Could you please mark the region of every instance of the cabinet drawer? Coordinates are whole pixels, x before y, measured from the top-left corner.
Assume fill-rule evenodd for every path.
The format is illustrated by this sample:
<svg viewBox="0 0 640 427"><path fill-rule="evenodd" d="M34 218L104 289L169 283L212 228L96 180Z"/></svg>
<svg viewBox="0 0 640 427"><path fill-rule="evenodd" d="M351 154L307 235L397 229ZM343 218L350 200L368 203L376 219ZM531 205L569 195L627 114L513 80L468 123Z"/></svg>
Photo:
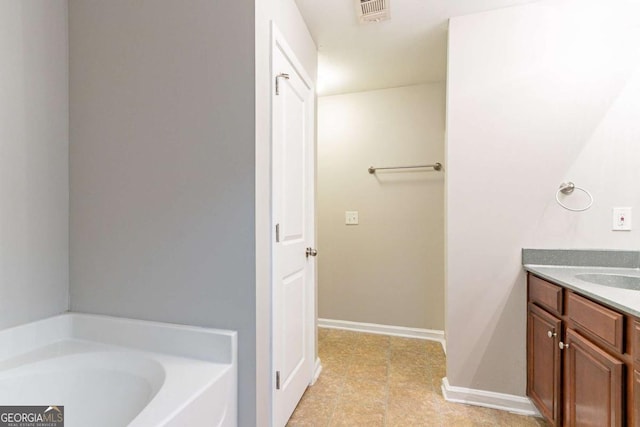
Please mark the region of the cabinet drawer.
<svg viewBox="0 0 640 427"><path fill-rule="evenodd" d="M607 345L621 353L624 353L623 342L624 316L621 314L593 302L571 292L567 292L567 315L575 324L575 328L580 330L584 333Z"/></svg>
<svg viewBox="0 0 640 427"><path fill-rule="evenodd" d="M528 279L528 295L529 301L535 303L556 314L561 315L563 310L563 291L561 287L550 283L533 275L529 274Z"/></svg>

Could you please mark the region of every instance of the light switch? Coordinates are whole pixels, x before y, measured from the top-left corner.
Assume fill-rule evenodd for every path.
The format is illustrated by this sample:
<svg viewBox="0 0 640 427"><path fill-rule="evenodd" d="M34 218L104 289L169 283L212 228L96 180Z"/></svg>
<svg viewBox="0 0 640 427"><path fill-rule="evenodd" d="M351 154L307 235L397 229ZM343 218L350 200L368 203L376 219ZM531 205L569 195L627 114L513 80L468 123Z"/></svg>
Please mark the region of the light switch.
<svg viewBox="0 0 640 427"><path fill-rule="evenodd" d="M632 222L632 207L613 207L613 217L612 230L617 231L626 231L631 230Z"/></svg>
<svg viewBox="0 0 640 427"><path fill-rule="evenodd" d="M358 211L346 211L345 214L345 224L348 225L358 225L359 221L358 216Z"/></svg>

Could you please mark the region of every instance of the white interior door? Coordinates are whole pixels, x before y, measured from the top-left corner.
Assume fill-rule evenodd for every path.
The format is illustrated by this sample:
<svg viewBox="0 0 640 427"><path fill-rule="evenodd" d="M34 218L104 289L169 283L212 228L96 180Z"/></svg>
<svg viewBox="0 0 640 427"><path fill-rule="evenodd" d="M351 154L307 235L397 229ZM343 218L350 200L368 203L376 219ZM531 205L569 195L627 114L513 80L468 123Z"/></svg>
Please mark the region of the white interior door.
<svg viewBox="0 0 640 427"><path fill-rule="evenodd" d="M279 427L285 425L313 377L315 350L315 256L306 255L307 248L314 248L314 176L314 91L310 80L280 35L275 29L272 56L272 74L273 80L272 103L272 200L274 236L273 243L273 353L274 387L273 410L274 426Z"/></svg>

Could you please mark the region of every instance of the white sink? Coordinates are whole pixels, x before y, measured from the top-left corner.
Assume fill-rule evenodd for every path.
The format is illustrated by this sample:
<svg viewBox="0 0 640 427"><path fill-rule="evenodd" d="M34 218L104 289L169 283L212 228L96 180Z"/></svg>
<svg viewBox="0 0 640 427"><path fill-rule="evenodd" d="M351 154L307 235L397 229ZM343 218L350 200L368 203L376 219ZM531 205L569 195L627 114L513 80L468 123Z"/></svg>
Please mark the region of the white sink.
<svg viewBox="0 0 640 427"><path fill-rule="evenodd" d="M618 274L593 273L589 274L577 274L575 278L592 283L604 286L640 291L640 277Z"/></svg>

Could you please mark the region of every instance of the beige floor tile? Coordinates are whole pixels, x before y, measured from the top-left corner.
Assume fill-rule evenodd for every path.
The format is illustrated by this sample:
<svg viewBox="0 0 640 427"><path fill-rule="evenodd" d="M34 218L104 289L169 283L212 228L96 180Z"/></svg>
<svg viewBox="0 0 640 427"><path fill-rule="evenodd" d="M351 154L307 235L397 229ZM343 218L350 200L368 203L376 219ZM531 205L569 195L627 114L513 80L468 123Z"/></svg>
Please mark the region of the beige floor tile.
<svg viewBox="0 0 640 427"><path fill-rule="evenodd" d="M444 361L446 358L443 347L440 343L436 343L430 342L426 345L426 352L430 360L431 359L436 359L434 360Z"/></svg>
<svg viewBox="0 0 640 427"><path fill-rule="evenodd" d="M321 372L320 377L327 375L332 376L341 375L339 376L345 377L348 369L348 363L346 364L338 364L334 365L326 366L323 365L322 374Z"/></svg>
<svg viewBox="0 0 640 427"><path fill-rule="evenodd" d="M389 350L388 346L380 346L375 344L361 343L357 343L353 350L353 359L362 363L366 363L369 361L378 361L382 360L387 361L389 358Z"/></svg>
<svg viewBox="0 0 640 427"><path fill-rule="evenodd" d="M426 357L429 364L429 365L434 366L446 366L446 358L442 357L441 356L427 353Z"/></svg>
<svg viewBox="0 0 640 427"><path fill-rule="evenodd" d="M308 388L288 424L292 427L319 426L380 427L463 427L468 426L477 427L550 427L543 420L485 408L446 402L441 394L441 381L446 373L446 357L440 343L414 339L360 333L330 329L319 329L319 354L323 367L322 374L314 386Z"/></svg>
<svg viewBox="0 0 640 427"><path fill-rule="evenodd" d="M321 350L318 355L320 358L323 369L327 367L333 368L348 367L349 364L352 358L352 354L344 354L340 353L336 354L326 350Z"/></svg>
<svg viewBox="0 0 640 427"><path fill-rule="evenodd" d="M425 367L429 366L429 362L426 354L422 354L413 352L399 351L397 349L390 351L389 358L391 365L409 365Z"/></svg>
<svg viewBox="0 0 640 427"><path fill-rule="evenodd" d="M390 342L390 337L386 335L376 334L363 333L359 335L358 340L361 343L367 343L379 345L384 346L388 346Z"/></svg>
<svg viewBox="0 0 640 427"><path fill-rule="evenodd" d="M327 427L329 422L328 419L292 419L287 422L286 427Z"/></svg>
<svg viewBox="0 0 640 427"><path fill-rule="evenodd" d="M444 354L444 349L442 343L437 341L425 341L425 346L427 350L429 353L434 352L438 352L442 353L443 356Z"/></svg>
<svg viewBox="0 0 640 427"><path fill-rule="evenodd" d="M387 409L386 418L386 426L402 427L425 426L441 426L441 418L439 413L431 408L426 411L413 408L406 408L398 405L390 404Z"/></svg>
<svg viewBox="0 0 640 427"><path fill-rule="evenodd" d="M442 377L431 374L430 378L428 379L428 383L433 391L440 395L442 395Z"/></svg>
<svg viewBox="0 0 640 427"><path fill-rule="evenodd" d="M480 420L474 418L464 414L441 414L441 426L446 427L495 427L495 422Z"/></svg>
<svg viewBox="0 0 640 427"><path fill-rule="evenodd" d="M323 363L323 368L320 377L322 377L326 375L331 376L335 376L340 375L338 376L346 377L346 373L348 369L348 364L341 365L341 364L326 366L325 367Z"/></svg>
<svg viewBox="0 0 640 427"><path fill-rule="evenodd" d="M365 363L354 358L351 362L347 371L348 378L366 380L385 383L387 382L388 368L388 364L386 360L372 361L370 360Z"/></svg>
<svg viewBox="0 0 640 427"><path fill-rule="evenodd" d="M429 363L429 369L432 375L435 377L440 379L446 376L446 365L443 361L442 363Z"/></svg>
<svg viewBox="0 0 640 427"><path fill-rule="evenodd" d="M497 416L497 426L500 427L551 427L551 425L541 418L532 417L519 415L503 411Z"/></svg>
<svg viewBox="0 0 640 427"><path fill-rule="evenodd" d="M388 385L388 392L387 397L389 405L393 405L410 408L424 408L429 407L439 411L439 399L441 399L434 391L427 387L417 387L397 385Z"/></svg>
<svg viewBox="0 0 640 427"><path fill-rule="evenodd" d="M355 344L347 340L337 340L335 341L327 340L322 343L322 347L319 351L320 356L325 355L329 355L343 356L352 355L354 352Z"/></svg>
<svg viewBox="0 0 640 427"><path fill-rule="evenodd" d="M318 327L317 332L318 341L322 341L326 339L329 335L330 333L330 329L324 328L319 328Z"/></svg>
<svg viewBox="0 0 640 427"><path fill-rule="evenodd" d="M388 358L390 349L389 341L388 336L386 340L378 339L378 336L374 336L367 339L359 340L355 345L354 350L354 354L365 356L371 358Z"/></svg>
<svg viewBox="0 0 640 427"><path fill-rule="evenodd" d="M417 387L424 386L431 386L431 373L427 367L410 365L399 365L391 364L389 368L389 381L391 385L400 385Z"/></svg>
<svg viewBox="0 0 640 427"><path fill-rule="evenodd" d="M427 345L425 340L421 340L408 338L398 337L390 337L390 345L392 350L400 350L412 352L422 353L426 352Z"/></svg>
<svg viewBox="0 0 640 427"><path fill-rule="evenodd" d="M345 380L345 375L329 371L321 374L314 385L308 387L305 392L305 396L311 396L325 399L336 399L342 390Z"/></svg>
<svg viewBox="0 0 640 427"><path fill-rule="evenodd" d="M350 403L374 406L383 406L386 404L387 392L387 387L384 382L370 381L348 378L345 382L340 395L340 403Z"/></svg>
<svg viewBox="0 0 640 427"><path fill-rule="evenodd" d="M336 408L330 421L329 426L342 427L384 427L385 407L375 404L371 404L359 402L353 402L341 401Z"/></svg>
<svg viewBox="0 0 640 427"><path fill-rule="evenodd" d="M325 399L314 396L304 395L286 426L327 426L336 405L336 399Z"/></svg>
<svg viewBox="0 0 640 427"><path fill-rule="evenodd" d="M326 422L323 420L289 420L286 425L286 427L323 427L328 426L328 422Z"/></svg>
<svg viewBox="0 0 640 427"><path fill-rule="evenodd" d="M440 407L440 415L444 426L448 425L455 426L459 425L464 426L481 426L494 427L497 423L496 413L500 412L492 409L448 402L442 400L439 405Z"/></svg>

